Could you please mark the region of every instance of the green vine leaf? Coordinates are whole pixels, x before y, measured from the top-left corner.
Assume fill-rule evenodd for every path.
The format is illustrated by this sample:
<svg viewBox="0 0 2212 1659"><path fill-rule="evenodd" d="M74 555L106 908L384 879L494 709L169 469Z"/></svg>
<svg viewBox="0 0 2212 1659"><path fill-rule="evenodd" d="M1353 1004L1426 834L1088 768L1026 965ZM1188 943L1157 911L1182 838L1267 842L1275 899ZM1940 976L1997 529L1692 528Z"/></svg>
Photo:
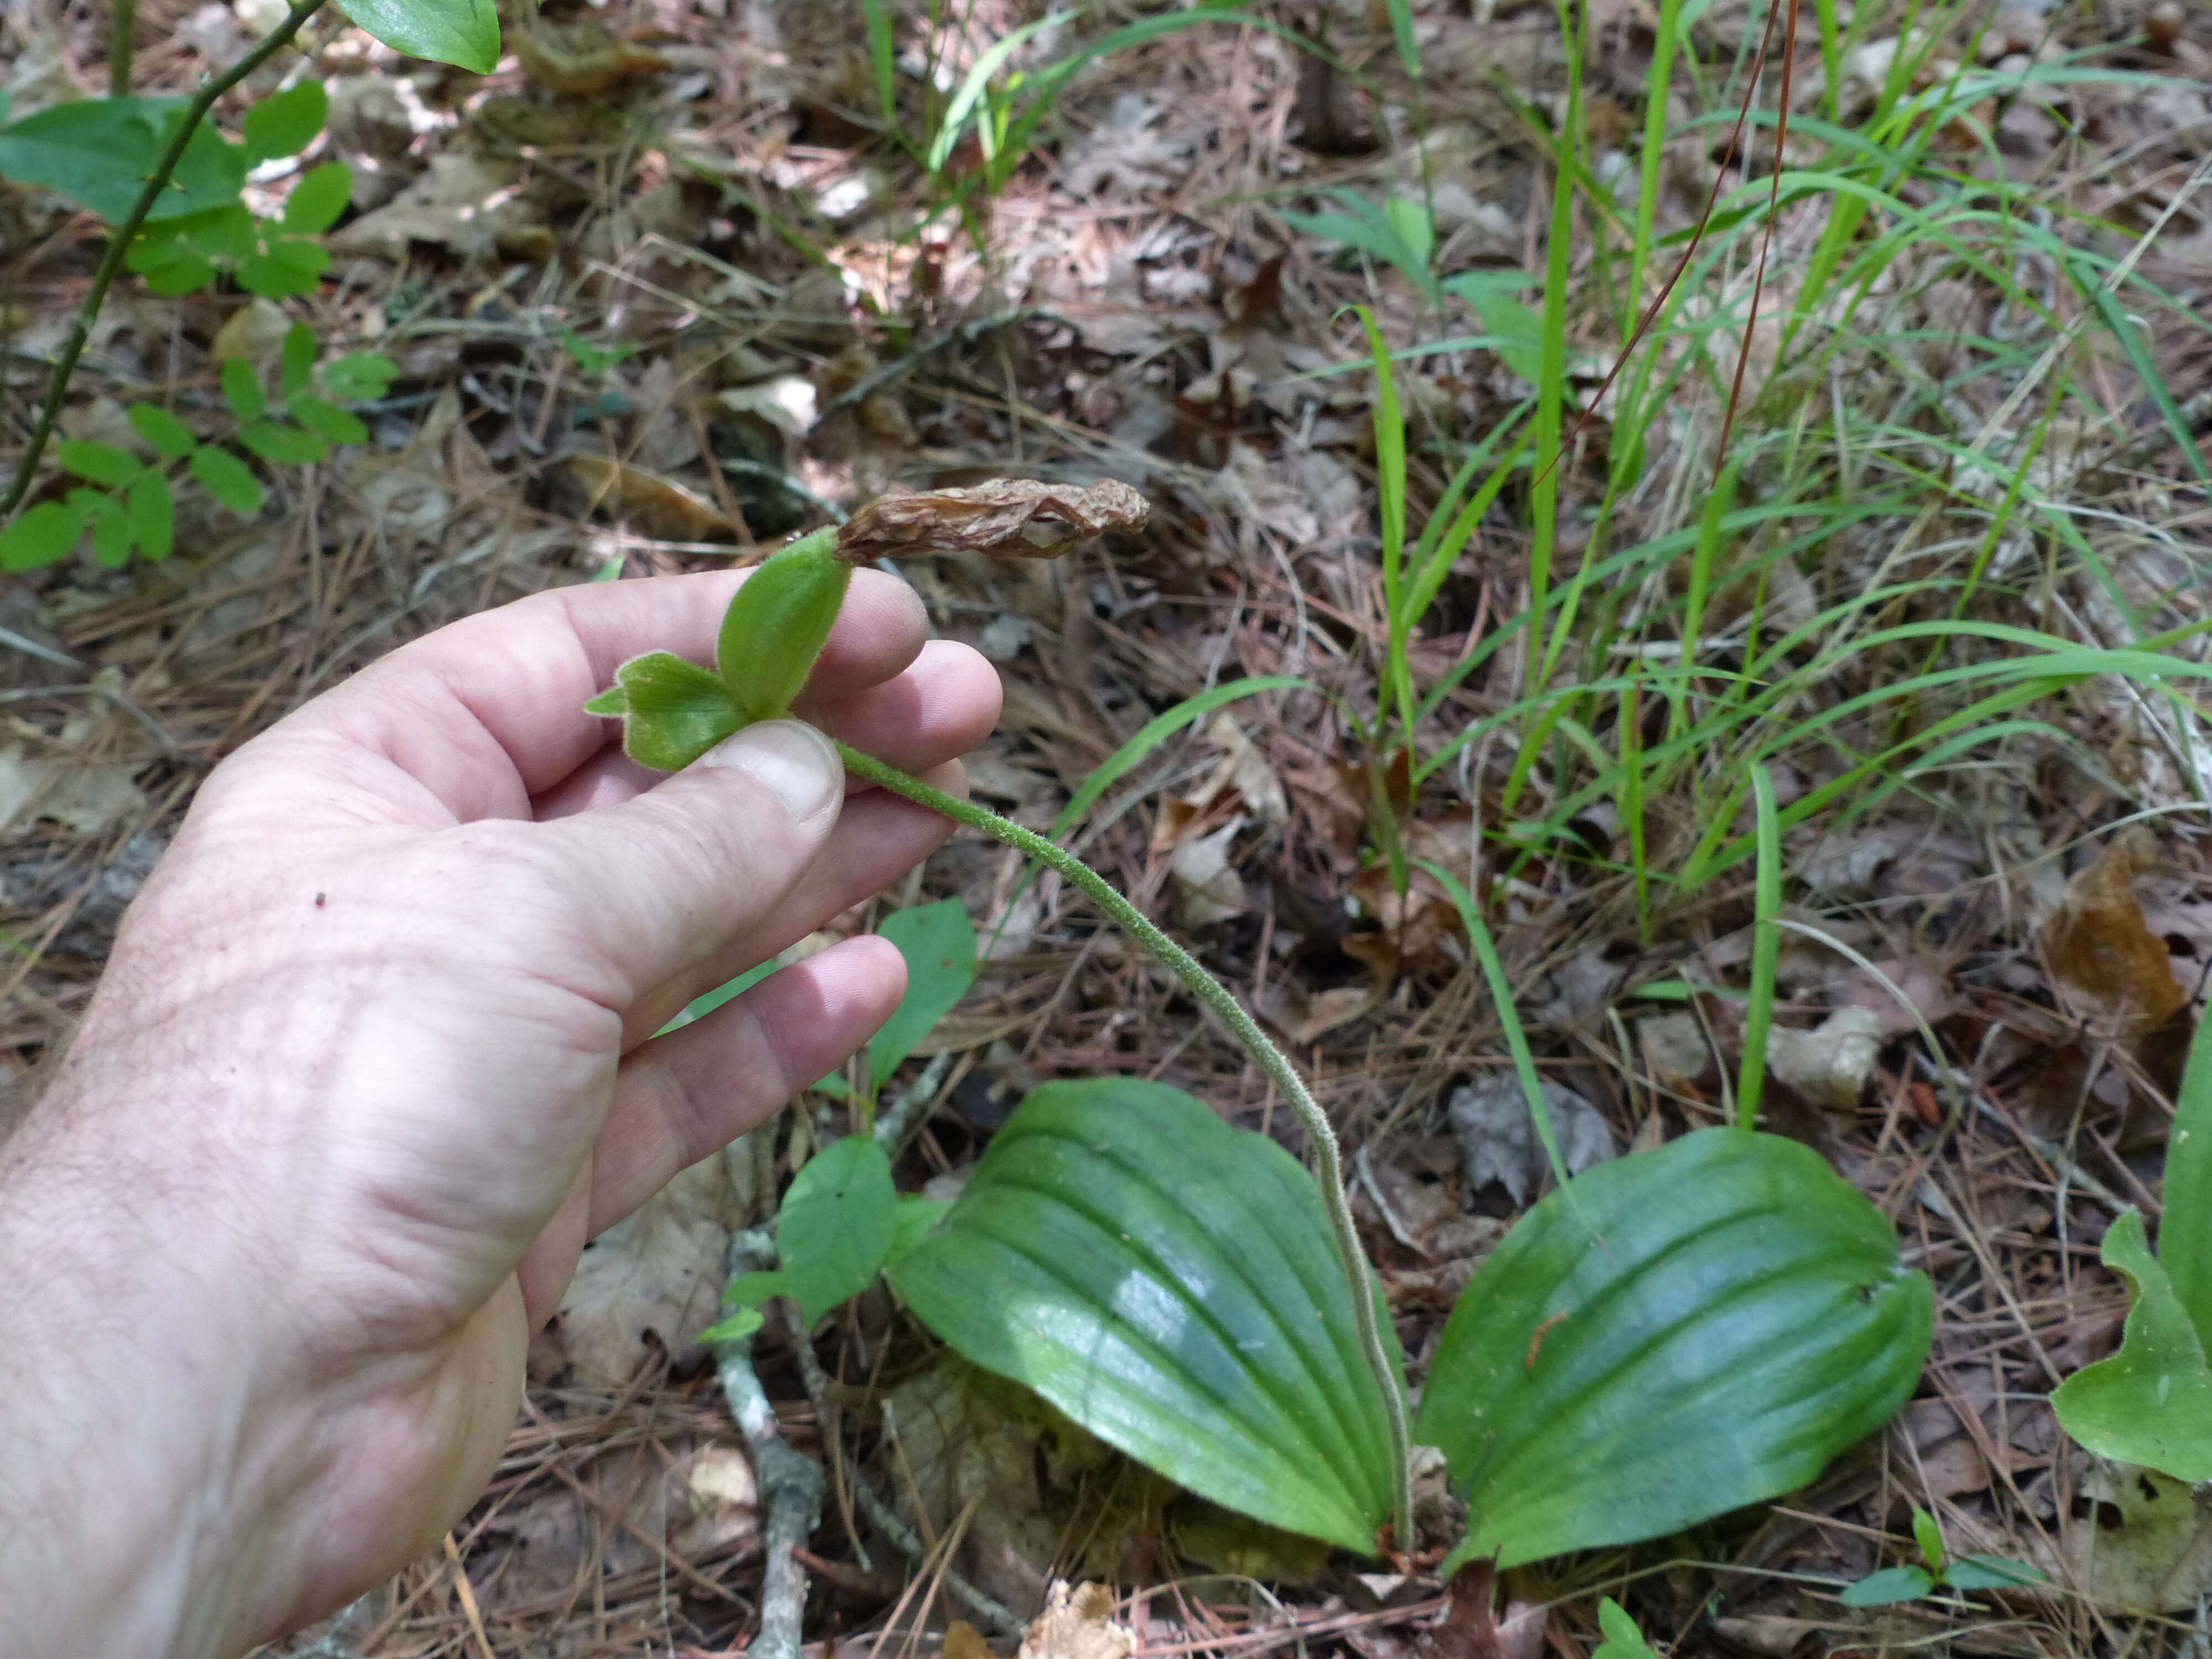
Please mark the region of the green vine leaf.
<svg viewBox="0 0 2212 1659"><path fill-rule="evenodd" d="M1279 1528L1370 1554L1392 1507L1395 1480L1382 1395L1364 1359L1317 1188L1297 1160L1269 1139L1231 1128L1198 1100L1166 1085L1122 1078L1050 1083L1032 1091L995 1136L950 1212L887 1275L922 1322L971 1363L1029 1387L1093 1434L1202 1497Z"/></svg>
<svg viewBox="0 0 2212 1659"><path fill-rule="evenodd" d="M1431 1369L1415 1439L1443 1449L1454 1484L1469 1503L1468 1532L1444 1569L1497 1553L1501 1569L1565 1553L1661 1536L1727 1510L1778 1496L1814 1478L1835 1455L1886 1423L1911 1394L1933 1335L1934 1294L1925 1274L1905 1270L1889 1222L1808 1146L1772 1135L1715 1127L1594 1169L1546 1197L1508 1233L1459 1299Z"/></svg>
<svg viewBox="0 0 2212 1659"><path fill-rule="evenodd" d="M787 1295L797 1302L807 1328L872 1282L896 1238L898 1202L887 1154L872 1136L854 1135L836 1141L811 1158L789 1186L777 1216L776 1241L781 1269L774 1274L746 1276L732 1285L725 1299L743 1298L747 1279L774 1280L754 1300L773 1294Z"/></svg>

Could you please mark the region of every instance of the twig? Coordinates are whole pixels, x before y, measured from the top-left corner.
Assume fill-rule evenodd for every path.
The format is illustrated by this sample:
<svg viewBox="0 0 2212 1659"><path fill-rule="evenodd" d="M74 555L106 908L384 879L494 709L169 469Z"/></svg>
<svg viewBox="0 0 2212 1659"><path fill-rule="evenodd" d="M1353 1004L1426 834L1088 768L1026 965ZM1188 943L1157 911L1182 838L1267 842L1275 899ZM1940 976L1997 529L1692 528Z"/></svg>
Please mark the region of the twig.
<svg viewBox="0 0 2212 1659"><path fill-rule="evenodd" d="M887 1153L896 1153L902 1140L933 1103L954 1055L948 1050L933 1057L916 1082L902 1091L893 1103L878 1115L873 1137Z"/></svg>
<svg viewBox="0 0 2212 1659"><path fill-rule="evenodd" d="M864 1516L895 1548L912 1561L921 1561L931 1552L916 1533L878 1495L850 1457L842 1459L846 1479ZM940 1568L947 1590L997 1635L1021 1637L1027 1627L1017 1614L945 1565Z"/></svg>
<svg viewBox="0 0 2212 1659"><path fill-rule="evenodd" d="M807 1583L805 1571L793 1554L795 1547L803 1547L819 1525L824 1481L821 1468L784 1440L775 1413L759 1382L751 1363L750 1336L714 1345L719 1379L735 1421L745 1441L766 1516L764 1577L760 1631L748 1651L752 1659L799 1659ZM739 1232L732 1237L729 1259L730 1276L774 1266L774 1252L759 1232Z"/></svg>
<svg viewBox="0 0 2212 1659"><path fill-rule="evenodd" d="M4 499L0 499L0 519L14 512L27 493L45 448L52 434L73 374L113 280L121 269L131 243L169 182L192 136L218 99L293 40L325 0L300 0L281 24L232 67L205 83L184 112L129 215L114 230L70 335L55 364L46 398Z"/></svg>
<svg viewBox="0 0 2212 1659"><path fill-rule="evenodd" d="M121 99L131 95L137 9L137 0L112 0L107 47L110 98Z"/></svg>
<svg viewBox="0 0 2212 1659"><path fill-rule="evenodd" d="M1176 975L1199 1000L1218 1018L1279 1090L1307 1133L1334 1245L1349 1291L1352 1316L1362 1352L1382 1399L1391 1449L1395 1540L1401 1550L1413 1544L1409 1428L1404 1397L1382 1336L1370 1270L1360 1246L1346 1198L1340 1149L1325 1114L1296 1070L1228 990L1094 870L1055 843L978 805L953 797L840 741L837 746L847 769L964 825L975 828L1054 869Z"/></svg>

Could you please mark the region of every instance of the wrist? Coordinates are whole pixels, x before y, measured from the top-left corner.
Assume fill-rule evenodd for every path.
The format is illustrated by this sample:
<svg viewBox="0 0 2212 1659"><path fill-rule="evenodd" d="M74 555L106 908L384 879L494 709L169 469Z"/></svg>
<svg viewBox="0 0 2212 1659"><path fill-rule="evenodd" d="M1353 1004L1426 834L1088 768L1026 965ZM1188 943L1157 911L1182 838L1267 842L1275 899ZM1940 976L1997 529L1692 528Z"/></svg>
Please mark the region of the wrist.
<svg viewBox="0 0 2212 1659"><path fill-rule="evenodd" d="M188 1172L152 1170L75 1127L69 1101L49 1099L0 1153L0 1257L18 1278L0 1305L0 1392L16 1431L0 1440L0 1603L22 1652L229 1657L266 1632L283 1596L266 1532L286 1482L280 1449L291 1439L255 1389L252 1309L229 1289L240 1282L220 1259L224 1229L191 1224L172 1198Z"/></svg>

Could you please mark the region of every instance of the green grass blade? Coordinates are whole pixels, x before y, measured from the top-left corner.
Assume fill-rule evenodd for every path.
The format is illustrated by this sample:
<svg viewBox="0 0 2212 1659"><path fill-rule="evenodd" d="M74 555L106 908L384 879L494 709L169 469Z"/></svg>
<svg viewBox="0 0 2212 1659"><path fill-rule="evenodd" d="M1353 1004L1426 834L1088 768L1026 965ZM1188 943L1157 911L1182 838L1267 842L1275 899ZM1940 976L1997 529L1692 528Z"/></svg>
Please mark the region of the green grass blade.
<svg viewBox="0 0 2212 1659"><path fill-rule="evenodd" d="M1765 766L1754 767L1751 777L1756 813L1758 857L1753 950L1737 1091L1737 1123L1746 1131L1754 1127L1766 1066L1765 1048L1771 1020L1778 960L1782 888L1780 832L1771 778Z"/></svg>

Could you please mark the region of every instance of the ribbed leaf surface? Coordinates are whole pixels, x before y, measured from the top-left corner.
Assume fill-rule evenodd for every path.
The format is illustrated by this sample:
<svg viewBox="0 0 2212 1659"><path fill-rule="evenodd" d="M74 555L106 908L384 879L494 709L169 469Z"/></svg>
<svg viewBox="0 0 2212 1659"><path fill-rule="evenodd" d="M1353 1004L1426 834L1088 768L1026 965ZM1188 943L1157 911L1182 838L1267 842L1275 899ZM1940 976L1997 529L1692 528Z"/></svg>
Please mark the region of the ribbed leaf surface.
<svg viewBox="0 0 2212 1659"><path fill-rule="evenodd" d="M1028 1386L1092 1433L1199 1495L1284 1528L1370 1553L1390 1502L1389 1458L1382 1399L1358 1353L1348 1297L1312 1178L1272 1140L1231 1128L1188 1094L1156 1083L1108 1079L1048 1084L1031 1092L998 1133L955 1205L921 1245L887 1271L894 1286L923 1322L970 1362Z"/></svg>
<svg viewBox="0 0 2212 1659"><path fill-rule="evenodd" d="M1808 1147L1774 1136L1716 1127L1595 1169L1542 1200L1507 1234L1455 1306L1431 1370L1415 1438L1441 1447L1470 1513L1459 1559L1498 1553L1500 1566L1660 1535L1809 1482L1836 1454L1885 1424L1910 1395L1932 1339L1933 1292L1924 1274L1903 1269L1890 1224Z"/></svg>

